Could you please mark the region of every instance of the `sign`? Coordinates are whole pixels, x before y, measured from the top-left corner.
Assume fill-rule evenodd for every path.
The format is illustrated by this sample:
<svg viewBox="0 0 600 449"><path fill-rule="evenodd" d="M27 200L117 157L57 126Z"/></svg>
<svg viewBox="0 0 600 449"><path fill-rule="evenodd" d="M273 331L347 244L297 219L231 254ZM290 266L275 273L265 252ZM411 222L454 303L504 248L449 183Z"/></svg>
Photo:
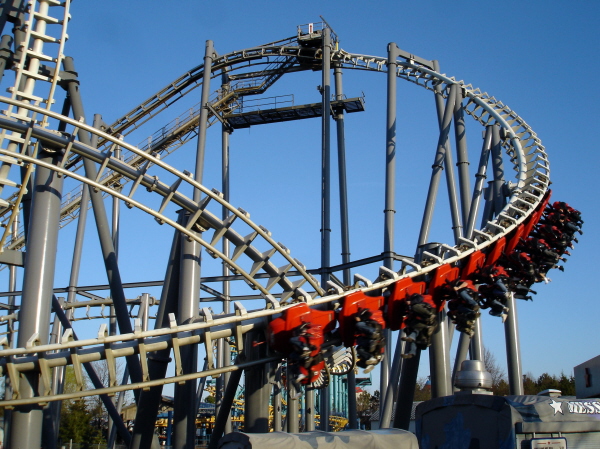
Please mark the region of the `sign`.
<svg viewBox="0 0 600 449"><path fill-rule="evenodd" d="M535 438L531 440L531 449L567 449L567 442L566 438L562 437L558 437L554 438Z"/></svg>

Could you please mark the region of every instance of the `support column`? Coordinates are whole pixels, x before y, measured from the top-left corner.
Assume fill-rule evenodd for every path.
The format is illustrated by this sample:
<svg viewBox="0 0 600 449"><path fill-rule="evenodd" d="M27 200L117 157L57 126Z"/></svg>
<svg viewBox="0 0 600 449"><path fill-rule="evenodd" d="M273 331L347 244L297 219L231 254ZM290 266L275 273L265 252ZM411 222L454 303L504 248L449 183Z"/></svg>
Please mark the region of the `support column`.
<svg viewBox="0 0 600 449"><path fill-rule="evenodd" d="M214 50L213 41L207 39L205 49L202 89L200 108L199 122L196 163L194 179L201 184L202 182L206 141L206 134L208 126L208 110L206 106L208 104L210 96L210 84L212 65ZM193 196L194 202L200 202L201 198L201 191L195 188Z"/></svg>
<svg viewBox="0 0 600 449"><path fill-rule="evenodd" d="M9 437L11 433L12 421L12 410L4 409L4 447L10 447ZM10 292L15 292L17 289L17 267L12 264L9 268L9 283L8 288ZM14 348L14 319L10 319L7 324L7 340L8 348ZM9 376L5 374L5 399L9 400L13 398L13 388ZM19 230L18 215L13 222L12 227L12 238L16 239ZM15 296L9 296L8 301L9 309L9 313L13 314L15 311ZM57 423L54 428L58 428Z"/></svg>
<svg viewBox="0 0 600 449"><path fill-rule="evenodd" d="M198 316L199 310L200 285L201 247L195 240L190 241L182 235L181 239L181 266L179 288L179 298L177 318L178 324L190 324ZM173 445L174 449L193 449L195 445L196 391L196 379L186 381L183 385L178 383L175 386L174 413L174 438ZM197 371L197 357L198 347L194 345L187 345L180 348L183 374L193 373ZM186 212L185 224L189 219L189 213Z"/></svg>
<svg viewBox="0 0 600 449"><path fill-rule="evenodd" d="M497 123L492 126L492 165L494 172L493 190L494 206L494 216L497 216L504 207L506 202L506 198L504 194L504 173L502 155L502 150L500 134L500 127Z"/></svg>
<svg viewBox="0 0 600 449"><path fill-rule="evenodd" d="M473 328L474 333L470 340L470 350L471 360L477 360L484 361L484 348L482 334L481 318L479 316L475 321ZM462 365L458 365L459 368Z"/></svg>
<svg viewBox="0 0 600 449"><path fill-rule="evenodd" d="M509 309L506 320L504 324L505 328L505 334L509 388L511 395L523 395L524 393L521 356L519 334L518 327L517 302L511 293L507 306Z"/></svg>
<svg viewBox="0 0 600 449"><path fill-rule="evenodd" d="M321 285L325 288L330 276L328 271L330 266L330 242L331 232L330 217L331 213L330 196L331 184L330 180L331 176L330 159L330 114L331 82L330 78L331 64L331 40L330 29L325 25L322 30L323 35L322 80L322 148L321 205L321 267L323 271L321 275ZM320 430L329 431L330 397L330 388L327 387L321 390L320 401Z"/></svg>
<svg viewBox="0 0 600 449"><path fill-rule="evenodd" d="M438 314L439 324L432 337L432 344L429 351L431 382L431 392L432 398L447 396L452 394L450 358L449 357L449 350L447 338L447 318L445 309Z"/></svg>
<svg viewBox="0 0 600 449"><path fill-rule="evenodd" d="M201 247L199 243L182 238L182 251L178 315L178 322L183 324L191 322L199 313ZM193 449L195 445L196 391L196 379L175 386L174 434L173 449ZM201 101L194 180L202 184L204 166L208 112L207 106L210 94L210 82L214 49L212 40L206 40ZM183 373L189 373L197 371L197 345L189 345L181 349L181 355L183 362ZM193 200L198 204L201 200L201 193L200 189L194 189Z"/></svg>
<svg viewBox="0 0 600 449"><path fill-rule="evenodd" d="M245 409L244 420L245 432L250 433L265 433L269 432L269 408L270 388L269 377L270 363L251 366L245 370ZM249 362L266 357L266 347L264 335L261 331L246 333L246 339L245 349ZM290 413L288 407L288 419L290 419Z"/></svg>
<svg viewBox="0 0 600 449"><path fill-rule="evenodd" d="M277 367L275 377L275 382L273 388L272 402L273 412L273 431L278 432L282 431L282 384L283 384L281 375L282 373L282 367L280 363Z"/></svg>
<svg viewBox="0 0 600 449"><path fill-rule="evenodd" d="M10 49L12 45L13 40L12 36L8 35L3 35L0 40L0 81L2 80L5 68L6 68L8 60L9 60L12 54Z"/></svg>
<svg viewBox="0 0 600 449"><path fill-rule="evenodd" d="M350 262L350 242L347 189L346 170L345 140L344 117L344 108L339 108L335 115L337 135L338 161L339 195L340 193L340 221L341 231L342 263L346 264ZM356 379L354 371L352 369L347 376L348 420L350 429L357 429L357 424ZM337 64L334 68L334 73L336 100L343 100L342 68ZM348 268L343 271L343 279L344 285L351 285L351 270Z"/></svg>
<svg viewBox="0 0 600 449"><path fill-rule="evenodd" d="M386 146L386 159L384 221L384 240L383 261L385 267L393 270L394 240L395 189L396 169L396 148L397 98L397 60L399 53L399 47L393 42L388 44L387 79ZM386 329L383 334L386 340L384 357L381 362L380 371L380 404L384 404L389 381L390 359L391 343L390 345L391 332Z"/></svg>
<svg viewBox="0 0 600 449"><path fill-rule="evenodd" d="M288 433L299 433L299 421L298 417L299 403L299 397L296 397L297 393L299 393L292 382L288 382L287 414L286 420Z"/></svg>
<svg viewBox="0 0 600 449"><path fill-rule="evenodd" d="M229 172L229 145L230 129L223 124L221 129L222 139L222 186L221 190L225 201L229 202L230 195ZM219 339L217 343L218 367L230 366L230 346L226 339ZM216 404L215 413L219 415L223 393L229 380L230 373L225 373L216 379ZM223 314L230 314L230 282L224 279L222 288L223 298ZM227 73L223 71L222 78L222 94L225 95L229 89L229 79ZM222 251L225 256L229 258L230 248L228 239L223 236L222 243ZM228 265L224 263L222 265L222 273L225 279L231 274ZM222 221L228 219L229 215L229 209L223 205L222 210ZM232 428L231 420L229 417L225 426L225 433L232 433Z"/></svg>
<svg viewBox="0 0 600 449"><path fill-rule="evenodd" d="M469 349L470 341L471 340L468 334L461 332L460 333L459 341L458 345L454 365L452 375L452 392L457 390L454 386L457 372L461 369L462 362L466 360Z"/></svg>
<svg viewBox="0 0 600 449"><path fill-rule="evenodd" d="M311 390L305 393L305 411L304 415L305 423L305 431L311 431L316 430L315 419L316 421L315 396L315 390Z"/></svg>
<svg viewBox="0 0 600 449"><path fill-rule="evenodd" d="M347 182L346 171L345 132L344 125L344 109L340 107L335 113L336 128L337 134L338 164L339 191L340 199L340 215L342 259L342 263L346 264L350 262L349 221L348 214ZM337 64L334 69L336 100L343 100L342 69ZM343 270L343 280L345 285L350 285L351 281L351 272L349 267Z"/></svg>
<svg viewBox="0 0 600 449"><path fill-rule="evenodd" d="M24 269L23 290L19 315L19 329L16 347L24 347L31 338L38 339L41 344L48 344L50 317L60 216L61 196L64 177L58 177L56 172L37 165L34 184L31 216ZM12 425L10 439L11 449L40 449L41 443L43 409L38 405L23 407L16 407L12 414ZM19 394L22 399L36 396L40 374L34 372L20 374ZM45 148L40 144L39 157L41 161L55 165L60 161L63 151L52 148Z"/></svg>

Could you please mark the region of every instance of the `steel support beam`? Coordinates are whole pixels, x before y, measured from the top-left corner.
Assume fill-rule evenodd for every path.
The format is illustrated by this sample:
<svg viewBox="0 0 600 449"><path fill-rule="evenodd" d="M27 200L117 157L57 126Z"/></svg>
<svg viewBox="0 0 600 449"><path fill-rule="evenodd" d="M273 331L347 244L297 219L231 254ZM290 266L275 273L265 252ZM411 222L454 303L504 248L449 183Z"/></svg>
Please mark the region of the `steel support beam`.
<svg viewBox="0 0 600 449"><path fill-rule="evenodd" d="M123 423L115 406L110 397L106 394L102 394L100 397L109 415L113 420L119 434L128 445L131 438L129 432ZM66 329L72 329L72 326L70 322L56 297L52 295L52 306L55 313L61 322L62 326ZM94 388L99 389L104 387L93 366L90 362L84 362L82 364ZM73 336L74 340L77 340L77 336L73 330Z"/></svg>
<svg viewBox="0 0 600 449"><path fill-rule="evenodd" d="M460 197L461 201L462 223L466 226L468 222L471 200L470 193L469 170L469 164L467 146L466 128L465 124L464 109L462 102L463 98L462 87L455 91L454 123L455 139L456 144L457 160L456 164L458 168Z"/></svg>
<svg viewBox="0 0 600 449"><path fill-rule="evenodd" d="M231 373L223 395L221 408L215 420L215 426L211 435L208 449L217 449L220 438L226 433L225 429L228 422L231 422L230 417L230 411L234 401L238 386L240 383L241 377L243 370L236 370Z"/></svg>
<svg viewBox="0 0 600 449"><path fill-rule="evenodd" d="M181 237L179 232L175 230L167 265L166 272L160 302L155 321L155 329L169 327L169 314L177 314L181 265ZM146 391L141 392L138 404L130 449L141 449L151 447L152 443L156 418L162 395L163 385L152 387ZM148 353L148 373L151 380L165 377L170 360L170 349ZM184 214L180 212L177 223L182 224L184 219Z"/></svg>
<svg viewBox="0 0 600 449"><path fill-rule="evenodd" d="M403 331L399 329L398 333L398 337L394 354L390 378L385 398L385 400L380 407L380 428L390 428L393 405L397 398L400 375L402 368L402 361L403 363L402 354L404 353L405 343L401 338Z"/></svg>
<svg viewBox="0 0 600 449"><path fill-rule="evenodd" d="M447 100L440 127L440 133L438 141L436 153L432 167L432 172L420 231L415 259L417 262L421 262L422 256L422 248L427 243L433 218L434 211L440 179L441 174L446 160L446 150L448 135L453 114L456 85L452 85Z"/></svg>
<svg viewBox="0 0 600 449"><path fill-rule="evenodd" d="M455 184L454 171L451 155L449 137L449 128L454 112L458 86L453 84L449 90L445 109L444 107L441 86L437 85L435 89L435 99L440 135L438 142L438 153L436 157L436 163L440 163L443 156L446 173L446 177L455 243L457 243L462 235ZM432 398L452 395L451 375L449 351L447 317L444 309L439 314L439 324L432 336L432 344L429 350ZM434 70L439 72L439 63L433 60ZM432 206L428 225L429 227L433 216L433 208ZM435 182L432 174L432 184ZM436 169L434 164L434 174Z"/></svg>
<svg viewBox="0 0 600 449"><path fill-rule="evenodd" d="M106 271L120 332L124 334L133 332L126 303L122 282L111 235L104 203L101 193L91 190L90 194L97 230ZM74 75L73 79L67 82L67 90L71 102L74 119L85 121L85 115L74 65L72 58L66 57L63 62L65 71ZM142 378L142 371L137 356L128 356L126 359L130 374L133 382L140 382ZM87 179L96 179L97 171L95 163L84 157L83 162L85 172ZM91 145L90 136L81 129L78 134L80 141L85 144ZM139 394L137 391L133 393L138 398Z"/></svg>
<svg viewBox="0 0 600 449"><path fill-rule="evenodd" d="M471 240L475 225L476 220L479 210L481 199L484 194L484 183L486 178L487 166L491 149L492 135L492 129L491 125L488 125L485 131L480 159L477 173L475 174L476 179L469 211L469 216L465 232L465 237Z"/></svg>
<svg viewBox="0 0 600 449"><path fill-rule="evenodd" d="M402 370L401 374L395 413L393 427L401 429L408 430L409 428L412 409L421 353L421 349L417 349L414 357L405 360L402 365Z"/></svg>
<svg viewBox="0 0 600 449"><path fill-rule="evenodd" d="M16 347L25 347L29 344L48 344L49 326L57 249L62 188L64 178L59 176L52 170L38 166L35 175L28 241L23 281L23 292L19 314L19 329ZM10 439L11 449L37 449L41 446L43 411L40 405L30 407L16 407L12 414L12 425ZM18 391L21 398L35 397L38 388L39 376L37 372L21 373ZM60 150L39 146L39 160L52 164L58 163L63 154Z"/></svg>
<svg viewBox="0 0 600 449"><path fill-rule="evenodd" d="M447 106L445 111L442 92L440 83L434 87L434 96L436 105L436 109L440 131L440 135L445 135L444 150L444 163L446 175L447 190L449 198L449 204L452 222L452 227L455 243L459 244L459 237L462 237L462 228L457 196L454 169L449 137L449 130L444 129L444 124L450 125L450 122L444 122L445 114L452 114L451 121L456 109L456 103L459 101L460 87L454 83L449 89L447 95ZM436 72L440 71L439 65L438 61L434 60L433 65Z"/></svg>

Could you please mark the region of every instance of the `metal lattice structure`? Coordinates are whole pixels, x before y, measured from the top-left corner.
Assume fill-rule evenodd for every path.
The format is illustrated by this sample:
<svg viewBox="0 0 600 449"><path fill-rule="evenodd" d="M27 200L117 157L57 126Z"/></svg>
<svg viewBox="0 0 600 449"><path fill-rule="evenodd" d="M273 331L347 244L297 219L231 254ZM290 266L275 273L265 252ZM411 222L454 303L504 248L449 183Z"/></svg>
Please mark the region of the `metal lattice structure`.
<svg viewBox="0 0 600 449"><path fill-rule="evenodd" d="M23 287L20 292L12 273L1 320L7 329L0 354L0 371L13 392L1 404L13 411L9 447L38 448L43 435L44 447L52 447L57 428L45 429L44 414L57 424L58 401L101 394L119 435L133 447L150 447L162 385L175 384L176 446L183 447L193 436L196 379L230 373L228 382L236 386L243 370L246 374L246 430L262 431L260 418L267 414L270 394L266 365L282 363L282 357L257 344L269 320L301 301L315 308L337 307L351 292L384 292L403 278L426 278L443 266L458 266L475 253L488 251L539 212L548 191L550 172L547 155L538 137L518 114L487 93L439 72L436 61L423 60L390 44L388 57L360 55L337 48L335 35L327 24L299 28L296 37L218 56L208 40L205 60L111 124L87 125L73 61L65 56L70 1L4 2L1 23L17 23L13 44L3 41L3 81L12 95L1 97L0 134L0 218L3 226L1 262L13 273L23 268ZM350 278L350 269L362 263L344 259L342 283L331 274L328 236L322 238L322 267L311 272L268 229L253 222L249 213L228 203L228 192L206 187L201 180L207 128L220 123L224 136L232 130L229 120L241 112L244 98L265 93L285 75L317 68L323 72L321 119L323 123L323 154L329 153L329 110L342 128L345 109L340 85L332 99L330 72L358 70L388 75L388 124L385 213L385 240L378 279ZM440 133L425 212L414 258L395 254L393 245L394 169L395 84L399 78L431 91L437 100ZM160 298L126 298L104 202L115 199L150 216L162 225L160 233L174 239ZM107 275L110 298L100 298L77 286L85 221L90 201ZM455 182L449 140L452 121L465 140L465 116L470 116L486 130L474 191L470 192L468 171L458 171L459 183ZM453 242L432 244L428 239L437 189L444 166L450 179ZM199 87L202 91L202 101L138 146L128 143L128 135ZM53 283L59 229L76 219L79 225L69 288L60 290ZM435 397L452 394L447 335L437 332L432 349L432 383ZM380 388L389 395L413 389L419 360L402 363L398 353ZM107 395L134 389L139 410L131 437ZM507 322L507 338L513 349L509 362L511 389L517 394L522 391L514 297ZM201 251L223 262L223 292L209 288L199 274L199 255ZM180 171L165 161L165 157L192 140L199 142L195 173ZM333 338L326 375L345 375L352 371L354 356ZM78 339L72 327L75 309L86 309L86 317L101 320L95 338ZM495 170L485 212L479 208L490 152L513 171ZM61 371L72 365L81 391L61 393ZM200 288L223 303L223 314L199 305ZM109 380L103 384L93 373L92 362L106 360ZM121 384L117 375L116 362L125 359L132 382ZM234 341L240 354L235 364L227 363L226 341ZM231 296L228 283L242 281L249 291ZM324 191L323 221L328 229L330 207L327 186ZM248 311L242 300L261 298L264 306ZM154 330L148 328L149 306L158 306ZM205 369L197 371L198 345L204 346ZM83 390L83 371L87 369L95 388ZM482 345L474 336L471 357L481 357ZM459 161L467 154L461 137L456 142ZM210 82L223 79L218 92L210 95ZM382 405L389 415L392 401L383 394ZM216 424L223 433L227 419L219 414ZM398 406L410 413L413 399ZM320 408L321 416L328 416L326 398ZM307 411L306 423L314 422L314 410ZM461 339L462 359L470 341ZM57 293L68 293L66 303L59 302ZM230 388L221 387L225 406ZM129 307L140 307L132 322ZM172 356L171 372L163 361ZM75 189L65 196L62 185ZM307 405L313 393L306 390ZM483 226L474 224L483 215Z"/></svg>

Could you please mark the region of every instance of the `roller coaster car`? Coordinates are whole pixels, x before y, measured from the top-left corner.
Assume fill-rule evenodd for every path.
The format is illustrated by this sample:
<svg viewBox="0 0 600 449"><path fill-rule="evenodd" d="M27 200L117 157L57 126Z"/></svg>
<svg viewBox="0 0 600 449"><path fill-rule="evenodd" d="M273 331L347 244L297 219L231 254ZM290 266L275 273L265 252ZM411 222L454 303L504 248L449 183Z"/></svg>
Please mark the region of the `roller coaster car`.
<svg viewBox="0 0 600 449"><path fill-rule="evenodd" d="M445 293L444 291L448 284L458 279L460 274L460 269L457 267L453 267L448 264L438 267L432 274L431 280L429 282L428 294L431 295L436 305L438 313L442 310L445 304L445 298L444 300Z"/></svg>
<svg viewBox="0 0 600 449"><path fill-rule="evenodd" d="M295 336L295 331L309 322L312 334L320 333L319 341L320 339L319 350L323 342L325 334L332 331L336 327L335 312L332 310L324 310L324 311L312 309L305 303L301 303L285 310L281 316L271 321L268 327L268 340L271 347L276 351L287 356L294 350L290 344L290 339Z"/></svg>
<svg viewBox="0 0 600 449"><path fill-rule="evenodd" d="M525 231L525 224L520 224L509 236L504 250L504 254L508 255L513 252L523 237L526 236Z"/></svg>
<svg viewBox="0 0 600 449"><path fill-rule="evenodd" d="M525 228L522 236L529 236L531 232L540 220L549 202L551 195L551 190L548 190L544 198L534 213L531 214L528 219L524 222Z"/></svg>
<svg viewBox="0 0 600 449"><path fill-rule="evenodd" d="M485 265L494 265L498 260L505 252L506 244L506 237L502 237L496 241L491 247L490 251L488 253L486 258Z"/></svg>
<svg viewBox="0 0 600 449"><path fill-rule="evenodd" d="M355 346L356 342L357 332L356 326L357 320L361 311L366 310L370 313L370 319L377 321L383 328L387 327L383 317L382 309L384 304L384 296L368 296L363 292L359 291L350 294L344 297L341 302L342 306L338 313L339 330L343 343L346 347L350 347Z"/></svg>
<svg viewBox="0 0 600 449"><path fill-rule="evenodd" d="M485 264L486 256L482 251L476 251L469 256L467 260L464 264L461 270L460 275L461 279L466 279L475 280L479 278L479 273L481 269Z"/></svg>
<svg viewBox="0 0 600 449"><path fill-rule="evenodd" d="M406 278L400 280L389 287L389 291L390 293L387 299L387 310L386 319L388 326L391 330L398 330L405 327L405 318L409 311L409 307L407 300L412 294L424 294L426 289L426 282L416 282L411 278Z"/></svg>

